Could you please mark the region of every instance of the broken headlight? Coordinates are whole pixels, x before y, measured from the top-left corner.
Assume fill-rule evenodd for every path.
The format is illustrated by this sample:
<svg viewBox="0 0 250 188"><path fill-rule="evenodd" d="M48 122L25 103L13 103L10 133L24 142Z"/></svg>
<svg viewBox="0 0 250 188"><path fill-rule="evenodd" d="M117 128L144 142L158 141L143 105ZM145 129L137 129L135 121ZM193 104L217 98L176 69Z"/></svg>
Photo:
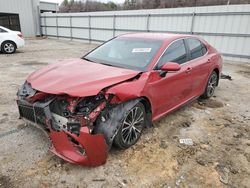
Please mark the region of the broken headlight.
<svg viewBox="0 0 250 188"><path fill-rule="evenodd" d="M31 84L26 81L19 89L17 93L18 96L22 97L26 97L35 95L36 91L36 90L31 87Z"/></svg>

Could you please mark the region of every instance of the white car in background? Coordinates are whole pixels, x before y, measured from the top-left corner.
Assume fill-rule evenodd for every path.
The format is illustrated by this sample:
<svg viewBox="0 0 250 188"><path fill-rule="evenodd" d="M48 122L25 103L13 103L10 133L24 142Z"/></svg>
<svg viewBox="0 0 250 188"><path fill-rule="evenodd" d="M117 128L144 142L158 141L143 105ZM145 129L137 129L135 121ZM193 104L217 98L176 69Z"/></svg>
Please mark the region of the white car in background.
<svg viewBox="0 0 250 188"><path fill-rule="evenodd" d="M23 47L25 43L24 40L22 33L18 31L13 31L4 27L0 26L0 51L7 54L10 54L15 52L17 48Z"/></svg>

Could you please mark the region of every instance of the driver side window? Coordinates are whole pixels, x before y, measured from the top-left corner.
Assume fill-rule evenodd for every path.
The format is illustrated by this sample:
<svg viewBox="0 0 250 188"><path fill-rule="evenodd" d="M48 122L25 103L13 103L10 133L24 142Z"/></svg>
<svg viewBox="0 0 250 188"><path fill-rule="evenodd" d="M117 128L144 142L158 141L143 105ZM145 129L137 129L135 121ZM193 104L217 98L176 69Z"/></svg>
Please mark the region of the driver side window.
<svg viewBox="0 0 250 188"><path fill-rule="evenodd" d="M169 47L168 45L167 49L162 56L159 61L157 65L157 69L160 69L163 64L167 62L174 62L180 64L187 62L188 60L187 54L184 42L184 40L182 39L172 43Z"/></svg>

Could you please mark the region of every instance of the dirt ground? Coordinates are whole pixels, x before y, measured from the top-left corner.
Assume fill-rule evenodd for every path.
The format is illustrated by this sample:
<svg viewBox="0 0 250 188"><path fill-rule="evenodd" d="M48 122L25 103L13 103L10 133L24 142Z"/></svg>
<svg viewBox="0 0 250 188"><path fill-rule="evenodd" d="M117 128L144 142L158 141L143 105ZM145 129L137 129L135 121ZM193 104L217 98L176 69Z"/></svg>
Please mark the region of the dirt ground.
<svg viewBox="0 0 250 188"><path fill-rule="evenodd" d="M49 141L44 133L33 126L25 125L23 121L18 119L18 113L15 101L17 89L24 81L28 74L47 65L68 58L80 57L96 45L86 43L49 39L26 40L26 46L13 55L0 54L0 179L0 187L34 187L38 188L49 187L139 187L161 187L165 188L180 187L250 187L250 81L250 65L234 62L225 62L223 72L232 76L232 81L222 79L213 99L205 101L196 101L168 115L160 121L154 124L154 128L147 129L137 144L131 148L123 151L112 149L105 165L94 168L88 168L67 163L55 156L48 150L50 145ZM194 145L184 145L179 143L180 138L192 138Z"/></svg>

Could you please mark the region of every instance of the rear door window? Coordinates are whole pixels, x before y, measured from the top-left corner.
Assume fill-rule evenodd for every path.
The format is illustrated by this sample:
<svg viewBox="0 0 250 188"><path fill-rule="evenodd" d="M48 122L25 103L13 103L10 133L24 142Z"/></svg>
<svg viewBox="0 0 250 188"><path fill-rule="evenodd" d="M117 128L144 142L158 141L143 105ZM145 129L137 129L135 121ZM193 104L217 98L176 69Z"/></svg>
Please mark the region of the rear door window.
<svg viewBox="0 0 250 188"><path fill-rule="evenodd" d="M190 53L190 60L195 59L204 55L205 53L206 55L207 50L205 46L200 40L192 38L188 38L190 39L186 39L187 43Z"/></svg>
<svg viewBox="0 0 250 188"><path fill-rule="evenodd" d="M0 33L6 33L7 31L1 28L0 29Z"/></svg>
<svg viewBox="0 0 250 188"><path fill-rule="evenodd" d="M184 41L183 39L176 41L169 46L162 56L157 65L157 69L161 69L159 68L165 63L170 62L174 62L180 64L187 62L188 58L187 59L187 54L185 46Z"/></svg>

